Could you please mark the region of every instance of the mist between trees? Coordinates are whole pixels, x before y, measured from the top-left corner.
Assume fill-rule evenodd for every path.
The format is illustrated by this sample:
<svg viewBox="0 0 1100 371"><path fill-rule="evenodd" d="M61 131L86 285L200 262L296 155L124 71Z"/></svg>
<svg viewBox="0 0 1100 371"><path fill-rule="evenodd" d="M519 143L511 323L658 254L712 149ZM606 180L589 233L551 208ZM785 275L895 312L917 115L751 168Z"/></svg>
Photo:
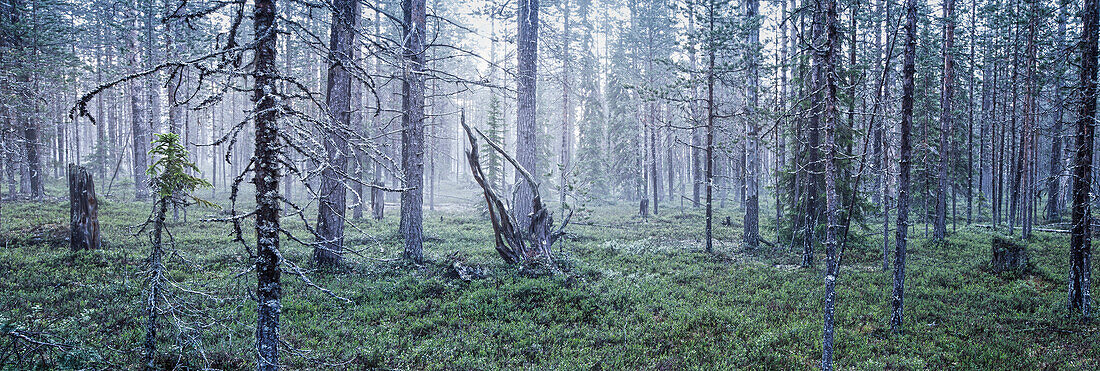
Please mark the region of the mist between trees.
<svg viewBox="0 0 1100 371"><path fill-rule="evenodd" d="M22 368L82 367L213 368L559 368L549 359L480 364L395 357L390 351L311 341L309 331L288 330L283 317L287 297L307 296L317 312L362 309L363 297L341 282L377 269L418 283L494 281L500 290L549 281L557 294L594 284L590 272L620 272L598 258L607 244L657 244L637 256L680 253L738 270L748 261L807 274L806 298L818 316L812 349L797 366L863 368L859 353L836 356L851 335L845 280L850 271L872 271L881 278L881 335L886 343L918 339L906 310L912 285L905 280L912 239L919 242L913 256L923 265L937 249L998 254L1000 245L1023 249L1023 278L1057 274L1054 284L1070 334L1085 331L1091 316L1091 245L1096 171L1093 166L1097 99L1098 1L744 0L384 0L147 0L0 0L0 232L8 249L0 261L5 276L15 276L27 260L63 253L69 268L94 270L93 256L140 256L141 262L111 268L141 289L124 296L141 315L141 351L84 347L80 334L35 327L32 298L10 306L24 317L1 317L0 363ZM689 361L670 364L639 356L601 368L794 367L796 363ZM71 200L88 247L50 254L30 248L70 234L60 205ZM220 243L177 242L176 234L219 234ZM205 333L230 316L236 321L222 329L248 344ZM0 286L14 291L37 292L27 276ZM249 356L221 359L212 354L245 347ZM982 247L959 247L974 236L981 236ZM1090 352L1074 366L1098 365ZM907 367L890 357L882 367Z"/></svg>

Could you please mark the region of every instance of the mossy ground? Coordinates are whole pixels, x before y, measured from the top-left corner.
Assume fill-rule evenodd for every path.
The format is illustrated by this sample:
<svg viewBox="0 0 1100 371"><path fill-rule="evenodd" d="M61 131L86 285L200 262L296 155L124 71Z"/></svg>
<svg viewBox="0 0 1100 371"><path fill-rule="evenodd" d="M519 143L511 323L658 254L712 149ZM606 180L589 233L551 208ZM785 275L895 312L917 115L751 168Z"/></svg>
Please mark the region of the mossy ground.
<svg viewBox="0 0 1100 371"><path fill-rule="evenodd" d="M399 256L401 242L393 215L380 222L363 220L348 228L348 244L357 250L337 272L308 272L314 283L352 301L348 304L312 288L292 274L285 274L281 335L290 347L282 352L287 368L506 369L805 369L815 367L820 357L822 290L821 266L799 270L797 255L786 252L786 243L749 254L740 248L737 210L719 210L718 221L732 215L733 226L716 225L716 254L702 250L702 215L698 210L670 208L644 222L627 206L596 208L581 224L573 225L560 248L571 274L530 279L503 265L493 251L490 225L475 212L426 212L426 251L432 262L419 267L387 260ZM1030 275L1001 276L988 273L990 230L961 227L943 244L927 243L917 227L910 244L905 335L888 335L891 275L882 272L879 227L870 223L871 230L854 230L843 259L838 289L836 363L843 369L1090 369L1099 367L1096 324L1082 323L1064 309L1068 235L1037 233L1028 245L1034 266ZM66 223L68 204L57 202L3 204L4 247L0 249L0 325L7 331L20 330L67 347L36 347L16 364L14 337L0 336L1 368L136 367L143 334L143 262L148 250L148 237L132 235L149 210L146 204L102 202L100 211L105 248L77 254L50 242L49 227ZM244 369L253 367L254 275L249 271L247 247L232 240L230 225L200 220L215 211L191 210L189 223L171 222L177 255L168 262L174 287L172 303L196 310L164 320L160 362L166 367ZM466 283L447 274L454 255L489 268L492 277ZM308 270L309 247L284 242L284 256ZM773 231L774 217L765 217L764 231ZM302 223L287 219L291 228L302 230ZM187 294L181 288L212 295ZM176 324L194 324L180 331Z"/></svg>

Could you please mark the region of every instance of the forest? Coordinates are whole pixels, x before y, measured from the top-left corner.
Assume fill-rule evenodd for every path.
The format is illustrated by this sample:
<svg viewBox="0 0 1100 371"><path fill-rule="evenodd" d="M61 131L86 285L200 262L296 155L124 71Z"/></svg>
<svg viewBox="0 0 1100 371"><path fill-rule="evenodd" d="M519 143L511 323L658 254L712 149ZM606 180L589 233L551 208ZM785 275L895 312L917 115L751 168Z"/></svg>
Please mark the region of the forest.
<svg viewBox="0 0 1100 371"><path fill-rule="evenodd" d="M0 370L49 369L380 369L447 370L542 369L594 370L779 369L1100 369L1100 328L1091 309L1091 244L1100 227L1090 208L1100 205L1096 143L1100 0L0 0Z"/></svg>

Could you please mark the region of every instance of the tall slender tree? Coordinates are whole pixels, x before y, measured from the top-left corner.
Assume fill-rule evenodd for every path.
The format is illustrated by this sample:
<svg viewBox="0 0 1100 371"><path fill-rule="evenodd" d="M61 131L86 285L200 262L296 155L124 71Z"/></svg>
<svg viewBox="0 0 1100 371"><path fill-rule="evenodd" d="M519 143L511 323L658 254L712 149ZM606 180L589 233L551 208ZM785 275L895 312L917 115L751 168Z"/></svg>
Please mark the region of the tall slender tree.
<svg viewBox="0 0 1100 371"><path fill-rule="evenodd" d="M749 30L746 41L747 49L747 63L748 85L746 114L747 120L747 129L745 146L746 161L745 214L744 218L743 243L747 250L752 251L758 247L759 239L759 196L760 144L760 131L759 118L757 114L759 83L758 57L760 25L759 16L759 0L746 0L746 17L749 24Z"/></svg>
<svg viewBox="0 0 1100 371"><path fill-rule="evenodd" d="M539 173L537 165L538 144L536 114L537 51L538 47L539 7L539 0L518 0L517 23L517 73L516 78L517 90L516 157L520 166L537 177ZM535 212L533 203L534 193L527 182L518 171L515 176L517 190L514 203L521 225L530 225L530 213Z"/></svg>
<svg viewBox="0 0 1100 371"><path fill-rule="evenodd" d="M313 260L318 266L331 267L339 264L343 253L344 227L346 208L346 188L343 180L346 176L348 159L352 155L347 139L352 130L351 118L354 111L360 108L351 106L354 80L349 69L354 63L359 15L359 0L335 0L332 4L333 12L329 43L328 78L326 88L326 98L329 120L323 131L323 141L327 162L322 169L318 208L317 241L314 249Z"/></svg>
<svg viewBox="0 0 1100 371"><path fill-rule="evenodd" d="M561 56L562 70L562 131L560 155L561 167L559 174L559 204L564 205L566 201L567 187L567 174L571 171L574 142L573 113L571 97L573 93L572 88L572 69L570 49L572 43L571 32L572 25L570 21L571 5L568 0L562 0L561 5L563 17L562 50Z"/></svg>
<svg viewBox="0 0 1100 371"><path fill-rule="evenodd" d="M1052 122L1049 170L1047 181L1047 203L1045 214L1047 221L1055 222L1060 221L1063 210L1062 195L1062 181L1066 168L1063 164L1063 126L1065 102L1063 91L1066 87L1064 77L1066 64L1064 58L1059 58L1054 67L1053 78L1056 88L1054 95L1055 112ZM1055 43L1059 50L1068 51L1072 48L1066 44L1066 15L1069 4L1064 0L1059 2L1057 39Z"/></svg>
<svg viewBox="0 0 1100 371"><path fill-rule="evenodd" d="M1076 149L1074 165L1072 219L1073 223L1070 250L1070 269L1068 289L1068 307L1074 311L1080 311L1081 315L1087 318L1091 316L1091 229L1090 191L1092 186L1093 149L1097 116L1098 36L1100 36L1100 3L1096 0L1085 0L1081 12L1083 26L1079 45L1081 53L1081 66L1079 76L1080 101L1076 125Z"/></svg>
<svg viewBox="0 0 1100 371"><path fill-rule="evenodd" d="M898 210L896 232L896 247L894 263L892 302L892 311L890 323L892 333L902 333L904 302L904 287L906 263L909 204L910 198L909 191L910 187L911 149L911 134L913 119L915 60L917 41L917 0L906 0L906 20L905 33L906 37L903 61L902 82L902 116L900 132L899 167L897 206Z"/></svg>
<svg viewBox="0 0 1100 371"><path fill-rule="evenodd" d="M822 99L814 109L814 114L819 115L823 133L823 154L826 225L824 247L826 256L825 265L825 300L823 334L823 352L821 366L823 370L833 370L835 306L836 300L836 283L839 273L839 262L838 239L842 228L840 215L842 208L837 189L837 178L839 174L837 163L837 136L838 126L836 53L839 43L839 32L837 24L837 7L836 0L818 0L816 4L813 45L815 70L813 86L822 93Z"/></svg>
<svg viewBox="0 0 1100 371"><path fill-rule="evenodd" d="M717 44L715 38L716 24L717 0L708 0L709 2L706 12L707 22L707 45L706 49L707 55L706 80L707 97L706 101L707 109L707 120L705 134L705 243L707 252L713 252L713 211L714 145L716 109L715 94L715 69Z"/></svg>
<svg viewBox="0 0 1100 371"><path fill-rule="evenodd" d="M952 136L954 115L952 108L954 89L954 60L953 51L955 27L955 0L943 0L943 66L941 100L940 142L938 164L938 188L936 193L935 222L933 238L939 240L944 239L946 234L946 219L947 209L946 196L948 188L948 166L950 155L950 141Z"/></svg>
<svg viewBox="0 0 1100 371"><path fill-rule="evenodd" d="M423 261L422 213L423 203L424 127L425 76L426 5L424 0L402 0L404 41L403 48L403 102L402 131L402 160L405 179L404 185L406 189L401 195L401 209L400 230L404 239L404 257L418 264Z"/></svg>
<svg viewBox="0 0 1100 371"><path fill-rule="evenodd" d="M253 72L252 70L255 138L253 182L255 186L256 216L255 228L257 245L255 259L257 279L256 299L258 304L256 338L258 369L262 371L276 371L279 364L279 324L282 288L281 283L282 257L280 251L280 204L279 183L282 175L280 155L284 149L281 145L277 111L279 71L276 66L276 58L278 31L275 20L277 15L276 0L253 0Z"/></svg>
<svg viewBox="0 0 1100 371"><path fill-rule="evenodd" d="M132 163L131 167L134 185L135 199L142 200L149 196L147 174L142 170L147 168L148 161L147 154L149 147L149 129L147 119L149 112L145 110L148 102L143 103L145 84L135 79L128 80L131 117ZM128 60L132 73L138 72L141 67L142 60L137 29L138 21L138 14L136 10L130 13L134 26L127 34L127 39L130 49Z"/></svg>

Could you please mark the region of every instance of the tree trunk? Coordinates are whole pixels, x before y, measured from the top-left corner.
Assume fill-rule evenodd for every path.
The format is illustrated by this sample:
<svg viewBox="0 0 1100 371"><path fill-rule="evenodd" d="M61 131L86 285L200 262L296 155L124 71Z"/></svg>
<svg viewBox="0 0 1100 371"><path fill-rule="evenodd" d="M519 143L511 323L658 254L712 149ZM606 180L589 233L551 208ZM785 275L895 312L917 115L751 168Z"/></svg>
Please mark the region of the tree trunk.
<svg viewBox="0 0 1100 371"><path fill-rule="evenodd" d="M385 193L380 187L385 185L385 179L383 175L385 171L383 164L381 160L373 160L373 178L372 182L376 187L371 187L371 205L372 217L376 220L382 220L384 216L385 198ZM371 121L372 129L378 139L378 146L383 148L383 153L388 153L386 129L382 124L378 112L374 112ZM374 34L379 38L381 34L381 13L376 10L374 21ZM381 63L377 56L373 61L373 69L375 73L381 73Z"/></svg>
<svg viewBox="0 0 1100 371"><path fill-rule="evenodd" d="M563 206L566 202L566 196L568 189L566 176L572 167L573 139L573 110L570 99L572 94L571 85L572 69L570 51L571 41L570 5L568 0L563 0L561 5L563 16L562 59L562 136L560 157L561 161L559 188L559 204Z"/></svg>
<svg viewBox="0 0 1100 371"><path fill-rule="evenodd" d="M96 109L96 144L95 151L96 155L95 170L101 183L102 183L108 166L107 153L108 145L106 141L106 125L107 127L105 101L104 94L97 94L95 99ZM108 67L104 65L103 50L104 41L103 38L103 20L99 19L96 23L96 40L98 45L95 48L96 72L96 76L95 80L97 84L103 84L103 71Z"/></svg>
<svg viewBox="0 0 1100 371"><path fill-rule="evenodd" d="M69 164L68 169L68 175L70 206L70 247L72 251L97 249L101 246L100 231L98 220L98 204L95 192L93 179L85 167Z"/></svg>
<svg viewBox="0 0 1100 371"><path fill-rule="evenodd" d="M351 101L353 79L347 67L354 64L354 49L359 47L356 41L356 34L359 21L359 2L355 0L336 0L333 4L333 10L329 49L329 63L326 97L329 119L328 125L322 133L327 162L322 170L318 209L317 242L314 247L313 262L320 267L333 267L338 265L342 259L346 208L346 190L345 183L348 159L352 154L346 138L352 132L351 121L352 110Z"/></svg>
<svg viewBox="0 0 1100 371"><path fill-rule="evenodd" d="M1057 222L1061 220L1062 206L1061 196L1063 169L1062 157L1063 147L1063 118L1065 103L1063 96L1064 82L1064 69L1065 63L1062 59L1055 65L1054 78L1056 89L1054 93L1055 114L1053 120L1053 127L1051 133L1051 153L1049 167L1049 176L1047 180L1047 206L1045 210L1047 222ZM1059 12L1058 38L1056 45L1063 50L1069 50L1070 46L1065 44L1066 24L1066 10L1062 8Z"/></svg>
<svg viewBox="0 0 1100 371"><path fill-rule="evenodd" d="M154 221L154 242L149 259L150 271L148 280L149 290L146 299L146 331L143 346L143 370L149 371L158 370L156 363L156 340L158 327L158 309L160 305L166 270L163 261L163 247L162 240L167 210L168 198L161 198L157 203L157 210ZM70 164L70 169L74 166Z"/></svg>
<svg viewBox="0 0 1100 371"><path fill-rule="evenodd" d="M659 211L659 187L660 183L657 168L657 153L656 148L657 124L655 108L656 103L648 103L649 109L649 123L647 127L649 143L648 142L649 156L647 165L649 173L649 178L651 182L651 192L653 211L655 217ZM647 73L650 73L651 69L647 67Z"/></svg>
<svg viewBox="0 0 1100 371"><path fill-rule="evenodd" d="M24 133L26 161L28 173L30 197L33 199L40 199L45 197L39 149L39 125L37 117L27 117Z"/></svg>
<svg viewBox="0 0 1100 371"><path fill-rule="evenodd" d="M707 120L705 138L705 243L707 253L713 253L713 235L712 231L713 217L713 193L715 116L716 116L714 99L716 43L713 39L708 39L707 53L708 57L706 76L707 80ZM715 29L716 0L709 0L708 13L708 33L713 33Z"/></svg>
<svg viewBox="0 0 1100 371"><path fill-rule="evenodd" d="M353 179L350 185L352 193L355 197L353 211L353 220L362 219L365 206L364 185L369 159L365 152L358 146L349 149L349 155L353 162L354 170L353 174L349 174ZM349 127L357 136L370 137L370 131L366 126L363 119L363 113L365 109L363 105L363 84L359 79L352 78L350 106L352 109ZM361 55L358 45L353 48L353 60L361 60Z"/></svg>
<svg viewBox="0 0 1100 371"><path fill-rule="evenodd" d="M691 127L691 144L689 149L692 183L692 206L697 208L701 205L700 198L704 184L704 165L703 160L704 134L700 127L701 119L700 92L695 83L691 85L691 102L688 107ZM698 67L697 60L698 56L697 52L698 46L695 38L690 38L689 62L692 71L697 71ZM696 0L690 0L688 4L688 32L692 34L696 32L695 28Z"/></svg>
<svg viewBox="0 0 1100 371"><path fill-rule="evenodd" d="M885 113L884 102L888 101L890 96L887 84L890 79L891 65L896 37L892 35L888 36L888 44L884 53L881 47L882 35L891 23L891 7L886 0L881 0L878 12L884 13L883 28L875 24L876 56L883 59L879 78L872 107L871 125L873 136L873 171L875 175L875 186L879 201L872 200L876 205L881 203L882 211L882 268L884 272L889 271L889 234L890 206L888 153L886 140L887 121L885 117L881 119L881 123L876 125L875 123L879 116L880 109Z"/></svg>
<svg viewBox="0 0 1100 371"><path fill-rule="evenodd" d="M1081 51L1080 86L1081 98L1076 127L1076 150L1073 183L1072 228L1068 298L1068 305L1071 310L1080 311L1082 316L1088 319L1091 315L1091 225L1090 195L1092 179L1092 161L1096 122L1097 82L1098 67L1097 63L1098 47L1098 34L1100 27L1100 4L1097 0L1086 0L1081 13L1083 28L1080 45Z"/></svg>
<svg viewBox="0 0 1100 371"><path fill-rule="evenodd" d="M777 117L775 137L776 153L774 175L774 197L776 208L776 220L775 224L777 228L782 225L785 210L782 200L787 196L783 194L784 168L786 161L786 134L790 124L790 109L788 101L790 93L788 74L790 64L788 59L790 38L788 36L788 22L793 23L789 18L787 0L781 0L780 16L783 20L777 29L776 37L780 44L779 75L779 113Z"/></svg>
<svg viewBox="0 0 1100 371"><path fill-rule="evenodd" d="M280 206L279 183L281 176L280 156L282 149L279 140L279 127L276 114L278 71L276 67L277 33L275 28L276 0L255 0L253 12L254 28L254 69L252 73L254 84L252 100L255 105L255 137L254 158L256 162L253 181L255 186L256 214L255 228L257 245L256 263L257 283L257 328L256 332L258 369L262 371L273 371L278 369L279 321L281 310L281 284L280 223L279 214Z"/></svg>
<svg viewBox="0 0 1100 371"><path fill-rule="evenodd" d="M890 321L891 333L902 333L904 302L904 285L906 264L909 200L911 157L911 145L910 141L913 116L914 84L917 25L917 0L906 0L906 25L905 29L906 39L904 54L901 134L899 156L899 172L898 195L897 199L898 211L896 231L896 247L894 265L894 273L892 299L892 313Z"/></svg>
<svg viewBox="0 0 1100 371"><path fill-rule="evenodd" d="M143 108L142 100L145 96L144 91L144 84L136 80L129 80L131 115L132 163L132 173L136 200L143 200L149 196L148 184L149 180L146 171L148 164L148 153L150 140L147 129L146 112ZM132 73L137 72L141 64L140 49L137 42L138 38L137 31L133 30L128 34L129 44L132 50L129 56L129 63ZM133 12L133 17L136 24L137 13Z"/></svg>
<svg viewBox="0 0 1100 371"><path fill-rule="evenodd" d="M805 195L804 202L805 206L802 241L803 246L801 267L810 267L814 265L813 259L816 229L821 215L819 195L823 169L820 157L820 140L821 114L811 114L808 121L808 127L804 128L807 142L804 148L805 166L803 178ZM816 110L822 105L823 95L821 88L812 84L818 72L814 65L815 70L809 72L808 80L811 84L808 92L811 109ZM810 26L811 37L817 37L811 33L817 32L817 22L823 21L815 15Z"/></svg>
<svg viewBox="0 0 1100 371"><path fill-rule="evenodd" d="M423 262L422 213L423 199L424 133L425 63L425 33L426 5L424 0L403 0L402 6L404 17L403 29L405 34L404 39L403 57L405 63L403 80L402 160L405 178L404 186L407 190L401 193L401 212L400 229L404 239L404 257L416 263Z"/></svg>
<svg viewBox="0 0 1100 371"><path fill-rule="evenodd" d="M155 29L155 25L158 21L155 7L156 1L149 1L144 3L145 7L144 35L143 37L144 45L143 49L144 57L142 60L144 69L149 70L156 66L159 60L155 59L154 52L156 51L155 44L159 39L159 35ZM160 99L160 88L162 85L158 83L159 73L153 73L148 75L144 78L147 106L148 114L146 126L149 133L154 133L161 130L160 111L161 100ZM142 156L147 156L148 152L142 152ZM145 171L144 167L140 170Z"/></svg>
<svg viewBox="0 0 1100 371"><path fill-rule="evenodd" d="M943 5L944 18L943 47L944 68L942 77L941 118L938 169L938 190L936 194L935 219L933 238L937 240L945 239L946 232L946 215L947 211L946 196L948 185L948 162L950 155L950 141L953 129L953 117L952 104L954 89L954 62L953 51L955 24L954 16L955 0L944 0Z"/></svg>
<svg viewBox="0 0 1100 371"><path fill-rule="evenodd" d="M825 285L825 300L823 332L823 351L821 365L822 370L833 370L834 336L834 323L836 295L836 283L839 272L838 234L841 229L840 218L841 206L837 190L837 179L838 173L836 135L838 122L837 100L836 49L839 42L839 32L837 28L837 7L836 0L819 0L816 8L814 35L814 63L816 68L813 86L822 96L820 109L813 110L819 118L824 136L822 149L823 155L826 228L824 247L826 256Z"/></svg>
<svg viewBox="0 0 1100 371"><path fill-rule="evenodd" d="M756 113L758 103L759 79L757 60L757 50L760 28L758 18L759 0L746 0L746 16L751 25L747 36L748 52L748 87L746 115L748 120L745 147L746 161L745 178L745 213L743 227L743 244L746 250L754 251L758 248L759 234L759 208L760 130Z"/></svg>
<svg viewBox="0 0 1100 371"><path fill-rule="evenodd" d="M537 164L537 147L538 149L536 113L537 52L539 17L539 0L519 0L517 16L517 125L516 156L520 165L536 176L540 173ZM517 215L522 225L530 225L530 215L533 211L533 197L534 191L530 189L530 185L517 174L515 180L517 188L514 204Z"/></svg>
<svg viewBox="0 0 1100 371"><path fill-rule="evenodd" d="M1025 81L1026 94L1024 103L1025 119L1021 139L1020 161L1023 171L1022 192L1022 200L1023 214L1021 226L1021 234L1022 238L1028 238L1030 234L1034 211L1034 193L1036 189L1036 169L1037 161L1032 160L1036 158L1037 148L1032 147L1036 140L1034 131L1038 109L1037 102L1037 97L1039 93L1039 83L1036 75L1037 63L1037 49L1040 8L1038 0L1030 0L1030 12L1028 26L1027 61Z"/></svg>

